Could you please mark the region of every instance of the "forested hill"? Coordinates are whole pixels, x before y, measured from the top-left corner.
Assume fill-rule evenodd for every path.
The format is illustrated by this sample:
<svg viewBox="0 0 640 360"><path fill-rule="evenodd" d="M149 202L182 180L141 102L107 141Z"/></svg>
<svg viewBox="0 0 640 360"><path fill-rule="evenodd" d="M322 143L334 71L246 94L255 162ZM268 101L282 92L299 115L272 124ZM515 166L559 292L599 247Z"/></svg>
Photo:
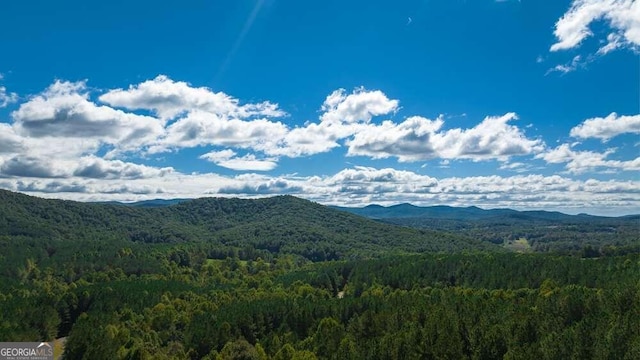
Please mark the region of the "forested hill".
<svg viewBox="0 0 640 360"><path fill-rule="evenodd" d="M461 236L436 231L411 229L377 222L326 207L315 203L290 196L281 196L253 200L221 198L203 198L161 207L134 207L111 204L92 204L69 201L43 199L6 191L0 189L0 236L19 237L52 241L83 241L96 240L127 241L139 243L201 243L236 248L247 248L274 253L289 253L298 254L315 261L348 257L363 257L392 252L423 252L456 251L467 249L488 249L490 245Z"/></svg>

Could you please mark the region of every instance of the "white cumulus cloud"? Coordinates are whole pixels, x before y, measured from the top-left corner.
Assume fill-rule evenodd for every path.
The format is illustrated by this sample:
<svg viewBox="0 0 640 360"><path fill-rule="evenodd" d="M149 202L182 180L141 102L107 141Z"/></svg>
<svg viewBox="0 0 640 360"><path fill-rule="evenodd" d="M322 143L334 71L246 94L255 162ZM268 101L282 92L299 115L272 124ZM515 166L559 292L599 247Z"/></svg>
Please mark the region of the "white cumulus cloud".
<svg viewBox="0 0 640 360"><path fill-rule="evenodd" d="M239 158L235 151L228 149L220 151L214 151L201 155L200 158L215 163L216 165L234 170L246 171L250 170L255 171L269 171L275 169L277 166L277 159L271 158L259 159L253 154L248 154Z"/></svg>
<svg viewBox="0 0 640 360"><path fill-rule="evenodd" d="M89 149L95 146L91 139L101 143L113 145L124 151L134 150L148 144L162 134L164 130L160 121L152 117L128 113L105 106L99 106L89 100L85 82L75 82L57 81L41 94L37 95L21 105L12 115L16 132L23 136L33 138L63 138L67 141L73 141L90 144Z"/></svg>
<svg viewBox="0 0 640 360"><path fill-rule="evenodd" d="M279 156L297 157L322 153L341 146L340 142L367 127L373 117L389 114L398 110L398 100L390 99L380 90L367 90L363 88L358 88L348 95L344 89L338 89L327 96L321 107L323 112L320 118L320 122L310 122L301 127L290 129L282 139L274 146L267 147L263 150L270 155Z"/></svg>
<svg viewBox="0 0 640 360"><path fill-rule="evenodd" d="M363 88L358 88L353 93L346 95L345 89L339 89L335 91L326 98L322 106L324 113L320 119L324 122L350 123L359 122L369 122L373 116L386 115L398 109L398 101L389 99L383 92L378 90L368 91Z"/></svg>
<svg viewBox="0 0 640 360"><path fill-rule="evenodd" d="M94 156L89 156L81 158L73 174L74 176L90 178L107 179L139 179L161 177L171 173L175 170L171 167L159 168L138 164L126 162L119 160L107 160Z"/></svg>
<svg viewBox="0 0 640 360"><path fill-rule="evenodd" d="M12 126L4 123L0 123L0 154L7 153L15 153L24 150L24 140L20 136L16 134Z"/></svg>
<svg viewBox="0 0 640 360"><path fill-rule="evenodd" d="M609 156L615 153L615 149L610 149L602 153L591 151L574 151L569 144L563 144L559 146L537 155L536 158L544 159L547 163L558 164L564 163L568 172L576 174L584 173L588 171L601 170L609 170L636 171L640 171L640 157L630 160L625 161L608 159Z"/></svg>
<svg viewBox="0 0 640 360"><path fill-rule="evenodd" d="M250 148L260 151L264 151L276 147L278 142L287 134L288 130L287 126L280 122L271 121L267 119L243 120L234 118L230 119L223 116L201 111L194 111L172 123L166 129L166 135L158 140L148 151L155 153L175 149L209 145L244 148Z"/></svg>
<svg viewBox="0 0 640 360"><path fill-rule="evenodd" d="M253 116L280 117L287 114L275 104L268 102L240 105L239 100L221 92L216 93L205 87L193 87L186 82L174 81L164 75L159 75L155 79L146 81L136 85L132 85L127 89L119 89L111 90L99 97L99 100L112 106L125 108L131 110L143 109L152 111L163 119L171 119L183 113L197 110L214 114L238 118L245 118Z"/></svg>
<svg viewBox="0 0 640 360"><path fill-rule="evenodd" d="M521 129L507 122L518 119L516 113L508 113L502 116L494 117L486 117L482 122L471 128L466 129L456 128L442 131L444 120L440 118L433 120L415 116L411 117L400 123L386 121L379 125L371 125L355 134L352 140L347 141L348 148L348 155L362 155L377 158L397 157L402 162L426 160L435 158L450 159L468 159L477 160L498 159L505 160L512 156L532 154L541 151L545 144L540 140L527 138Z"/></svg>
<svg viewBox="0 0 640 360"><path fill-rule="evenodd" d="M640 134L640 115L620 116L616 113L612 113L605 117L597 117L585 120L584 122L571 129L570 135L577 138L597 138L603 141L607 141L612 138L625 133Z"/></svg>

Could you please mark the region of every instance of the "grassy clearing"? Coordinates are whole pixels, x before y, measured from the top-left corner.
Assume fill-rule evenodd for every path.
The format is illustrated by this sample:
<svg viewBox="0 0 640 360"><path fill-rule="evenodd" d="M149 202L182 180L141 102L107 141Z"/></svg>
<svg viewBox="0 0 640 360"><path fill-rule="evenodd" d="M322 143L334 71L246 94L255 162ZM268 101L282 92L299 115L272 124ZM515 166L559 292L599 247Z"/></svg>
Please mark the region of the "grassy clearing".
<svg viewBox="0 0 640 360"><path fill-rule="evenodd" d="M504 246L509 249L516 252L531 252L532 250L531 246L526 238L522 237L514 241L509 241L505 242Z"/></svg>

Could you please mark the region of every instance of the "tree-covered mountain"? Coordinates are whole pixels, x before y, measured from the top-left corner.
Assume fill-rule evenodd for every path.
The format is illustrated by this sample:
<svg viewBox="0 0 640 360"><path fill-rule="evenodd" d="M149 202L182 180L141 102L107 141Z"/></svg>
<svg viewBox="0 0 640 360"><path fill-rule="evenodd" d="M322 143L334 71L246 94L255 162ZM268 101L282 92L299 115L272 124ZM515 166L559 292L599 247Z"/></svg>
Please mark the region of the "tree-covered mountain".
<svg viewBox="0 0 640 360"><path fill-rule="evenodd" d="M172 205L156 207L134 206L124 206L113 204L92 204L69 201L42 199L0 190L0 236L19 236L50 241L112 240L142 243L205 243L238 248L249 247L274 253L284 252L298 254L315 261L342 258L346 256L369 256L382 253L395 252L456 251L466 249L487 249L491 246L462 236L435 231L418 230L377 222L336 210L305 200L289 196L281 196L252 200L232 198L206 198L178 202Z"/></svg>

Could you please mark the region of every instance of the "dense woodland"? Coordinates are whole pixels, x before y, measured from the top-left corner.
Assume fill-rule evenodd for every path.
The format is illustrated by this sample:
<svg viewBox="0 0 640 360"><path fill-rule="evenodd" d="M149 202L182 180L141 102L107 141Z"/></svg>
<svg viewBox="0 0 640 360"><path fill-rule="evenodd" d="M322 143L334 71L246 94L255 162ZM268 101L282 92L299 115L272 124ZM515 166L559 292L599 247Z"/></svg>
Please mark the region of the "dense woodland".
<svg viewBox="0 0 640 360"><path fill-rule="evenodd" d="M66 337L65 359L626 359L640 359L640 254L631 250L640 242L639 232L631 229L623 244L601 240L596 247L575 238L577 252L517 253L467 232L420 230L377 222L289 196L255 200L203 199L150 208L39 199L0 190L0 340L5 341L35 341ZM624 246L625 251L601 251Z"/></svg>

